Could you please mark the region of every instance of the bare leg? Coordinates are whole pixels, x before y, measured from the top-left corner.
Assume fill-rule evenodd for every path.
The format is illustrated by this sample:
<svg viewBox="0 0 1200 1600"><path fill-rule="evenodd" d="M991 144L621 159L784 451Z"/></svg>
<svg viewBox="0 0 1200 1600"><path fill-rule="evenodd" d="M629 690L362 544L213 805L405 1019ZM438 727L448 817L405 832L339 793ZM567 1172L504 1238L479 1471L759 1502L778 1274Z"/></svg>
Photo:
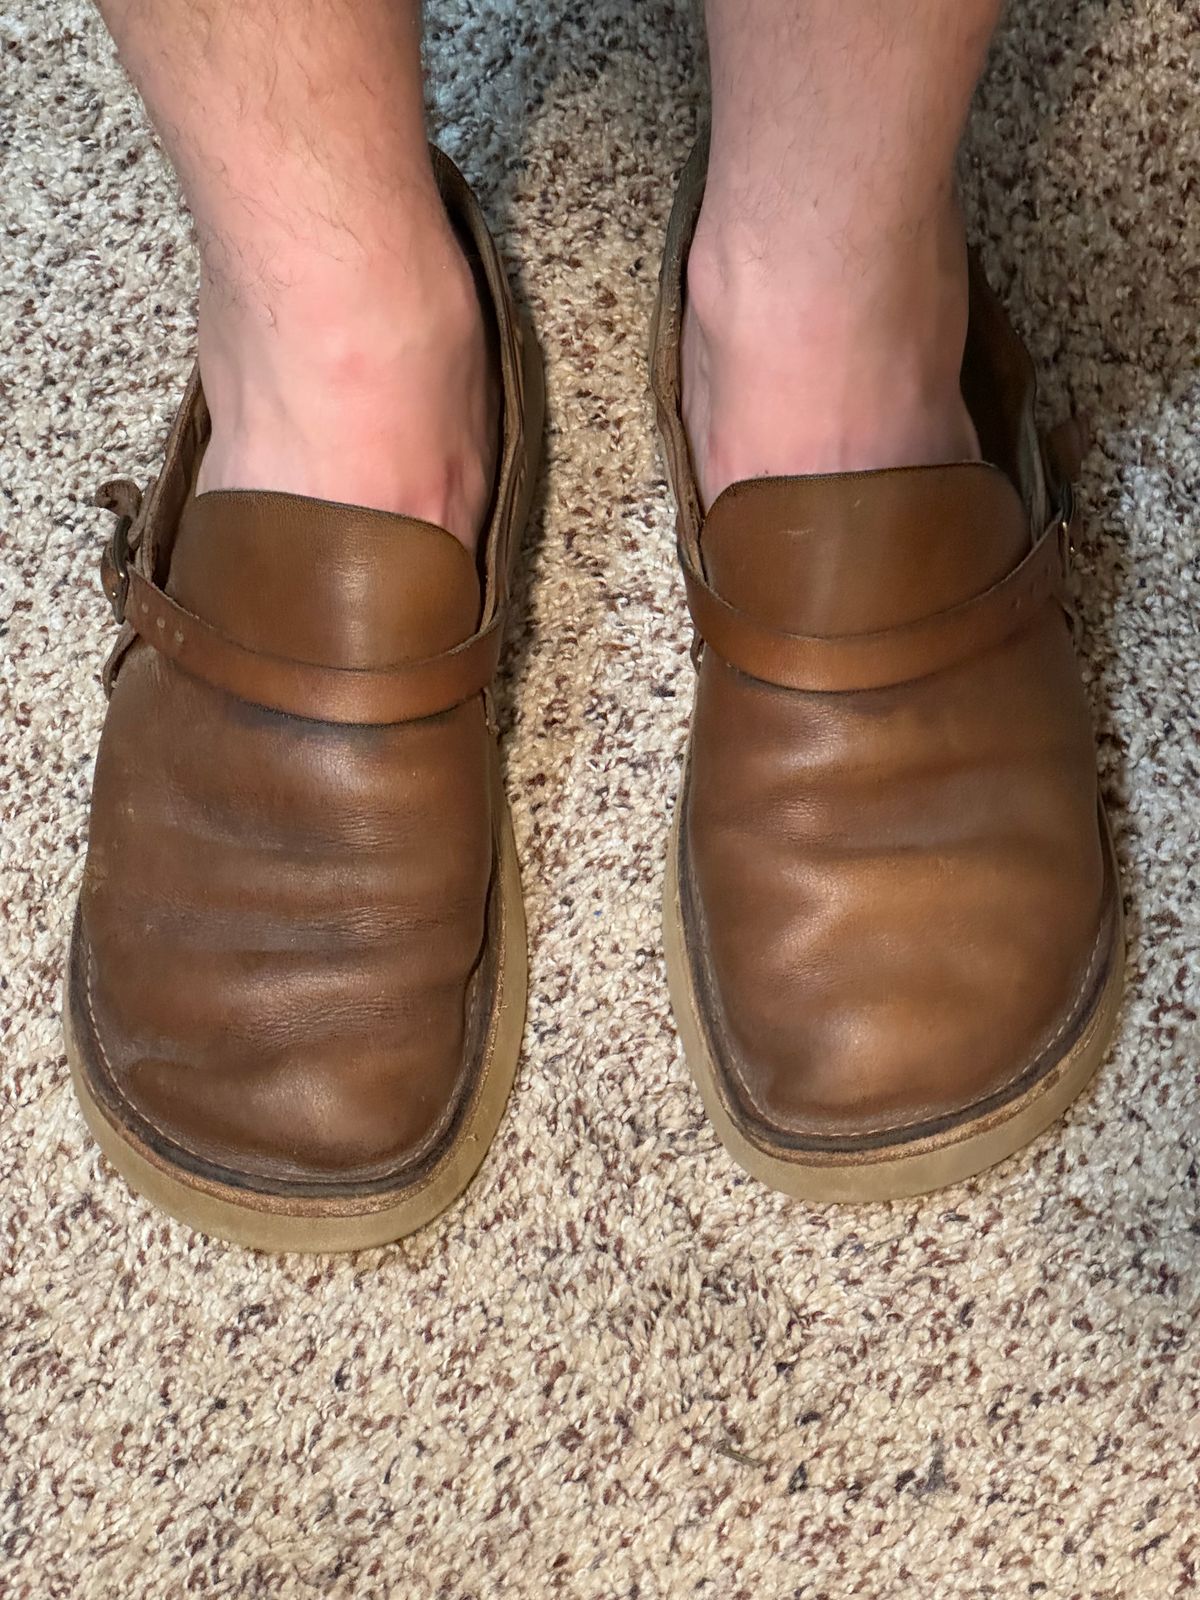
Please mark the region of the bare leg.
<svg viewBox="0 0 1200 1600"><path fill-rule="evenodd" d="M440 203L424 138L418 0L101 0L101 8L173 161L195 220L202 253L198 358L214 424L199 487L279 489L424 517L473 544L488 502L495 459L496 405L483 320L472 277Z"/></svg>
<svg viewBox="0 0 1200 1600"><path fill-rule="evenodd" d="M957 385L968 315L965 239L954 183L955 153L1001 0L708 0L713 122L708 187L690 259L683 350L684 413L705 503L736 479L940 462L976 456L979 448Z"/></svg>

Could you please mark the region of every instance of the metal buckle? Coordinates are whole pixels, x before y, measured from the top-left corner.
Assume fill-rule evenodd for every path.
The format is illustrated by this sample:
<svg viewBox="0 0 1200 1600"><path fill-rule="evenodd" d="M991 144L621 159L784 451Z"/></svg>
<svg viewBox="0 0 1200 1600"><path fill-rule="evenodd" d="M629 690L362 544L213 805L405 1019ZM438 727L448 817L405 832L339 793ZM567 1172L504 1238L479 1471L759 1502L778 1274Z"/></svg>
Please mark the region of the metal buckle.
<svg viewBox="0 0 1200 1600"><path fill-rule="evenodd" d="M1066 547L1069 553L1074 553L1075 549L1073 530L1075 515L1075 494L1071 481L1065 480L1059 486L1059 519Z"/></svg>
<svg viewBox="0 0 1200 1600"><path fill-rule="evenodd" d="M1073 488L1069 482L1064 481L1059 486L1059 500L1057 522L1057 537L1060 565L1064 581L1068 581L1072 568L1072 559L1076 550L1074 535L1075 500Z"/></svg>
<svg viewBox="0 0 1200 1600"><path fill-rule="evenodd" d="M1062 590L1059 599L1069 623L1074 644L1077 650L1083 646L1083 624L1071 590L1072 558L1076 548L1074 539L1075 497L1070 481L1064 480L1058 486L1059 500L1057 526L1057 536L1062 584Z"/></svg>
<svg viewBox="0 0 1200 1600"><path fill-rule="evenodd" d="M143 500L142 493L136 483L128 479L106 481L97 491L94 503L117 516L117 524L106 548L102 569L102 581L117 623L123 623L129 587L129 565L140 544L142 530L138 522Z"/></svg>
<svg viewBox="0 0 1200 1600"><path fill-rule="evenodd" d="M127 601L129 584L129 573L128 569L130 552L129 532L133 519L124 515L119 517L109 545L109 558L116 577L116 584L109 597L117 623L123 623Z"/></svg>

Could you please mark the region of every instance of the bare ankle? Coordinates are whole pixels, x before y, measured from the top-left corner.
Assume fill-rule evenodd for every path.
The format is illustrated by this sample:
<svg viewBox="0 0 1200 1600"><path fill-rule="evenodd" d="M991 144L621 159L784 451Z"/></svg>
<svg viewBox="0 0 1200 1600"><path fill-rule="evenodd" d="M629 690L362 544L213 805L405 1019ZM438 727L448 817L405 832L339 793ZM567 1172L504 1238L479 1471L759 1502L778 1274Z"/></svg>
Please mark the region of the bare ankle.
<svg viewBox="0 0 1200 1600"><path fill-rule="evenodd" d="M472 548L489 501L496 460L498 396L488 329L469 266L447 228L399 252L373 248L358 262L280 260L274 282L232 286L224 275L206 278L201 295L200 365L213 422L212 438L202 466L199 487L275 489L398 512L437 523Z"/></svg>
<svg viewBox="0 0 1200 1600"><path fill-rule="evenodd" d="M829 252L826 241L806 239L802 227L791 238L776 222L766 233L742 229L705 202L689 263L682 355L684 413L702 496L707 505L731 482L747 477L874 469L975 457L979 447L958 383L966 330L967 286L965 244L956 211L928 238L913 231L889 253L881 240L861 257Z"/></svg>

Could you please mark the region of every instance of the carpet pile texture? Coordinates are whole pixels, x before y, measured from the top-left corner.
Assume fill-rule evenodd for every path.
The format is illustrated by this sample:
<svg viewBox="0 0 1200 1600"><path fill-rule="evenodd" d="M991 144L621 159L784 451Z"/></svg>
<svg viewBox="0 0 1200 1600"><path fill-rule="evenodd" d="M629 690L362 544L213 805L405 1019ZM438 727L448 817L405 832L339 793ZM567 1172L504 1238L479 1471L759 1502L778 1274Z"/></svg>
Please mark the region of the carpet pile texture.
<svg viewBox="0 0 1200 1600"><path fill-rule="evenodd" d="M1200 272L1200 12L1194 0L1015 0L977 102L963 167L971 229L1042 370L1047 421L1074 405L1093 419L1077 577L1104 786L1112 805L1130 919L1130 992L1113 1058L1062 1129L986 1178L919 1203L825 1211L786 1201L741 1175L713 1138L680 1057L666 999L658 916L664 846L692 689L683 603L646 387L645 341L665 220L704 92L697 20L685 0L434 0L428 18L431 111L437 134L475 182L545 342L551 414L542 509L529 539L505 693L506 757L530 917L532 983L526 1049L513 1104L477 1182L441 1225L393 1248L342 1259L265 1258L192 1236L129 1194L86 1137L65 1070L57 1006L103 702L96 673L112 631L95 572L108 520L88 503L103 476L153 473L193 347L194 252L171 177L97 18L82 0L0 5L2 579L0 592L0 1592L10 1600L167 1600L190 1595L324 1600L674 1597L908 1600L1162 1600L1195 1592L1200 1554L1200 1107L1197 1102L1200 917L1200 385L1197 378Z"/></svg>

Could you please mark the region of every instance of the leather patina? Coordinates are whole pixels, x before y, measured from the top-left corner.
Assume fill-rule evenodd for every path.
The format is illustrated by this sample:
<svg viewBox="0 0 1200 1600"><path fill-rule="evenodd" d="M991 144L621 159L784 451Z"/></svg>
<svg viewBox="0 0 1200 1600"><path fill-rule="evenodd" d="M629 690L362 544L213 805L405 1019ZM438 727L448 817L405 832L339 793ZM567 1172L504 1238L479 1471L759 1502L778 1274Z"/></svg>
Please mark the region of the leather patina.
<svg viewBox="0 0 1200 1600"><path fill-rule="evenodd" d="M502 435L494 497L478 561L447 531L415 519L282 493L194 490L209 424L199 373L193 373L167 447L165 466L148 493L110 484L104 498L120 518L103 563L104 588L123 626L105 675L111 697L96 766L88 853L73 943L67 1006L73 1069L92 1125L134 1183L195 1224L266 1247L337 1248L395 1237L446 1204L483 1157L513 1071L524 1002L523 924L489 702L508 603L510 572L530 496L541 416L540 372L485 225L462 175L436 150L434 165L448 212L475 267L501 373Z"/></svg>

